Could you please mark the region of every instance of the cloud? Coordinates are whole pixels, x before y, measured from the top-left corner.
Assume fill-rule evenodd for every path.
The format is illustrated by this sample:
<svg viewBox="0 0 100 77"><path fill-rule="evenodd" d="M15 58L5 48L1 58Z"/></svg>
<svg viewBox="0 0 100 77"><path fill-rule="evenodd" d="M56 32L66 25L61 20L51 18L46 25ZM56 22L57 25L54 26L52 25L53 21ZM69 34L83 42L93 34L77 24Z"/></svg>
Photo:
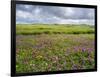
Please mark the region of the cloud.
<svg viewBox="0 0 100 77"><path fill-rule="evenodd" d="M17 10L16 15L17 18L21 18L25 19L30 18L30 20L33 16L30 12L19 10Z"/></svg>
<svg viewBox="0 0 100 77"><path fill-rule="evenodd" d="M51 6L47 6L31 5L27 5L17 4L16 7L16 22L19 23L19 22L22 23L49 23L50 25L50 23L54 24L52 23L63 24L72 24L70 23L75 24L94 24L94 20L95 16L94 13L94 9L86 8L81 8L67 7L63 7Z"/></svg>
<svg viewBox="0 0 100 77"><path fill-rule="evenodd" d="M88 24L93 25L94 24L94 20L90 19L92 20L84 19L80 19L82 20L76 19L78 20L69 19L67 20L62 20L58 23L63 24L67 24L65 23L70 24L70 23L73 24Z"/></svg>

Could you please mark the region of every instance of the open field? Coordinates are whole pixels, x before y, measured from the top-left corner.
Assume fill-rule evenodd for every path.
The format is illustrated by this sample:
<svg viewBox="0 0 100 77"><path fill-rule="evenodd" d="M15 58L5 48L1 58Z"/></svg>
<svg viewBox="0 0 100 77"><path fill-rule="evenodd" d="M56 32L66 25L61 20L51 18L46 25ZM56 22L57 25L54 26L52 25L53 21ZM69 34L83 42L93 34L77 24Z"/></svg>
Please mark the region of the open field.
<svg viewBox="0 0 100 77"><path fill-rule="evenodd" d="M85 25L86 26L80 25L67 25L69 26L63 25L43 25L33 25L31 26L21 25L20 24L16 26L16 69L17 73L34 72L54 71L63 70L70 70L87 69L93 69L95 64L94 59L95 55L94 54L95 49L94 45L95 43L94 38L95 40L94 33L94 28L93 26L89 26Z"/></svg>
<svg viewBox="0 0 100 77"><path fill-rule="evenodd" d="M44 34L42 33L47 34L84 34L88 33L89 34L94 33L94 26L82 25L60 25L54 24L56 25L50 24L51 25L45 24L43 25L39 24L31 25L31 26L26 24L22 25L24 24L18 24L16 28L16 33L19 34L26 35L30 35L28 34L32 35L35 34L33 35L38 34Z"/></svg>

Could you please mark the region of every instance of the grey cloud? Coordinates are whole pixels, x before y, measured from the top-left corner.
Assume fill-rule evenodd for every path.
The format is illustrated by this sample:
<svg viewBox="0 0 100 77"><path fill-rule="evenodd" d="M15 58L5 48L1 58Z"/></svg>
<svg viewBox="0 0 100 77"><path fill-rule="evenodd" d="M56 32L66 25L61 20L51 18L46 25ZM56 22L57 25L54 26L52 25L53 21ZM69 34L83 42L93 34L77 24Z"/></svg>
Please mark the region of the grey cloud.
<svg viewBox="0 0 100 77"><path fill-rule="evenodd" d="M34 14L34 11L37 9L41 10L40 11L39 15L43 17L48 17L55 16L60 18L69 19L94 19L94 9L80 8L75 8L67 7L63 7L49 6L44 6L32 5L34 6L30 5L18 5L17 8L23 10L28 11ZM68 9L70 8L73 12L73 14L68 14L70 13ZM27 7L29 8L26 8ZM90 14L92 15L89 15Z"/></svg>
<svg viewBox="0 0 100 77"><path fill-rule="evenodd" d="M16 12L20 10L24 12L25 12L29 13L25 15L28 15L26 16L26 20L25 19L24 17L24 19L20 17L22 15L17 15L20 16L15 18L20 19L21 19L25 20L26 22L27 21L27 17L31 22L39 22L48 23L46 22L51 23L58 23L56 22L60 23L60 21L66 20L66 21L70 19L73 20L86 20L90 23L92 23L95 21L91 21L89 20L94 20L95 16L94 13L94 9L84 8L79 8L67 7L63 7L49 6L45 6L31 5L25 5L17 4L16 8ZM87 23L85 22L81 21L84 23ZM29 16L30 13L31 16ZM23 14L24 16L24 13Z"/></svg>

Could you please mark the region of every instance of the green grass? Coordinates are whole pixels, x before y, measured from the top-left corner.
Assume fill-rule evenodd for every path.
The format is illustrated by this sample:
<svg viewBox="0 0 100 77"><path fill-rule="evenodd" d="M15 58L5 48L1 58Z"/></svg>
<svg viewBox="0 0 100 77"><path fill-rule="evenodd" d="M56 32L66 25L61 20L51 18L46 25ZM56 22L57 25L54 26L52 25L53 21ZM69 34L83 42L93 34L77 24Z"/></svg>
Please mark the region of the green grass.
<svg viewBox="0 0 100 77"><path fill-rule="evenodd" d="M27 26L24 24L22 25L20 24L16 26L16 63L16 72L18 73L39 72L52 71L71 70L88 69L93 69L95 65L95 59L94 61L95 53L94 55L95 50L94 43L95 45L94 38L95 40L94 33L94 27L92 26L84 25L61 25L63 26L59 25L42 25L40 24L36 25L31 25Z"/></svg>
<svg viewBox="0 0 100 77"><path fill-rule="evenodd" d="M32 25L29 25L25 24L27 25L23 24L25 25L17 24L16 29L16 34L29 35L27 34L31 35L30 34L32 35L35 34L33 35L38 34L87 34L88 33L89 34L94 33L94 27L93 26L85 25L47 25L49 24L42 25L38 24L40 25L35 24L35 25L30 24Z"/></svg>

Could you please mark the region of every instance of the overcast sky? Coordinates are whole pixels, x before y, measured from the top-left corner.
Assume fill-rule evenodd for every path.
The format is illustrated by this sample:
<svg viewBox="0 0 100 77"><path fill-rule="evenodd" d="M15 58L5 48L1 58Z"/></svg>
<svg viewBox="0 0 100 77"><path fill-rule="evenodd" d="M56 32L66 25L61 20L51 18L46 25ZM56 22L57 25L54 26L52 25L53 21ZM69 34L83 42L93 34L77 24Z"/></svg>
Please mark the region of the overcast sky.
<svg viewBox="0 0 100 77"><path fill-rule="evenodd" d="M94 17L95 19L94 9L86 8L81 8L67 7L63 7L51 6L47 6L33 5L17 4L16 7L16 23L20 23L24 24L27 23L31 24L34 23L32 24L36 23L43 24L41 23L46 24L90 24L94 25Z"/></svg>

